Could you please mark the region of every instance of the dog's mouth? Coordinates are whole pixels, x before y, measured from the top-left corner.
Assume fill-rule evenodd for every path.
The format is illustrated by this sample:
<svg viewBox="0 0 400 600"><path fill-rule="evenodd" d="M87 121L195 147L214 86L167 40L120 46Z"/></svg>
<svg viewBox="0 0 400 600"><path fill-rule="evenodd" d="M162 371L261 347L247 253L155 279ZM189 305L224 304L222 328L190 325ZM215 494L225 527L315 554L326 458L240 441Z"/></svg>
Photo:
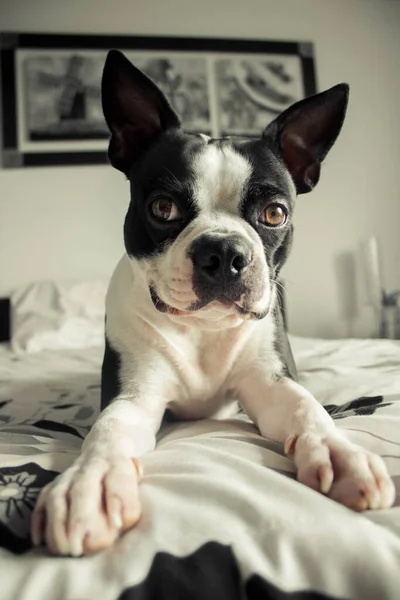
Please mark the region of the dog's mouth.
<svg viewBox="0 0 400 600"><path fill-rule="evenodd" d="M269 304L263 312L256 312L241 306L226 296L222 295L209 302L199 302L190 306L184 310L169 305L160 298L153 287L150 287L150 291L151 299L155 308L160 312L173 316L177 316L188 317L192 316L203 309L214 307L222 307L226 309L232 309L244 320L261 320L269 313Z"/></svg>

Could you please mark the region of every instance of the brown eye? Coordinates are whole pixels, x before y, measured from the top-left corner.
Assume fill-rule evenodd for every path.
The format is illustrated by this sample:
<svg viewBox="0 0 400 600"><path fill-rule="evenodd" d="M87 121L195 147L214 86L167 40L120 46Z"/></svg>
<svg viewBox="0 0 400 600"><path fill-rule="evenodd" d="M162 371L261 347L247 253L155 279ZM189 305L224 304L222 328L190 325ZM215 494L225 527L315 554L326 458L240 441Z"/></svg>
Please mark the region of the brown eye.
<svg viewBox="0 0 400 600"><path fill-rule="evenodd" d="M279 204L274 203L267 206L262 213L260 217L260 221L266 225L273 227L277 227L285 223L287 219L287 214L286 210L283 206Z"/></svg>
<svg viewBox="0 0 400 600"><path fill-rule="evenodd" d="M177 221L180 217L180 213L176 205L173 200L167 197L161 197L156 199L151 203L150 208L152 215L158 220L166 222Z"/></svg>

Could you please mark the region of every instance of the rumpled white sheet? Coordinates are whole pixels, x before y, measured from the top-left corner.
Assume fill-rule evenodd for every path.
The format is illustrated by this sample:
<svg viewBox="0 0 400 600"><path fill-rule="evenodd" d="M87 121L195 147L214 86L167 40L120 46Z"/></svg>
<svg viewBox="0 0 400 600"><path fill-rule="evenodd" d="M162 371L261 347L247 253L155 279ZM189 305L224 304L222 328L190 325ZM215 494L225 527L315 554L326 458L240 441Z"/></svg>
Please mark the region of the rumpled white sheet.
<svg viewBox="0 0 400 600"><path fill-rule="evenodd" d="M12 317L12 337L11 344L13 351L20 354L26 352L32 353L48 350L76 349L102 345L104 336L105 304L105 297L108 284L107 280L94 280L92 281L61 281L37 282L23 286L15 290L11 297Z"/></svg>
<svg viewBox="0 0 400 600"><path fill-rule="evenodd" d="M322 340L290 336L290 340L301 382L306 388L310 390L322 404L342 404L357 397L393 394L400 393L400 341L376 339L372 340L368 339Z"/></svg>
<svg viewBox="0 0 400 600"><path fill-rule="evenodd" d="M115 600L124 589L144 580L156 552L164 551L176 556L185 556L211 540L233 547L243 580L256 572L284 591L315 590L335 597L353 600L399 600L400 593L400 504L389 510L356 514L296 482L292 462L283 456L281 447L260 437L255 427L242 418L225 421L203 421L174 425L161 432L157 450L143 459L145 476L141 487L144 515L137 528L129 532L108 550L92 557L77 559L49 557L45 549L35 549L20 557L0 549L1 600L90 600L97 597L102 600ZM59 421L84 434L97 413L99 398L99 373L102 349L98 347L76 351L48 351L35 354L16 355L5 348L0 348L0 402L12 399L0 412L6 418L0 430L0 465L23 469L30 462L45 470L62 471L78 456L81 439L64 432L47 432L32 426L35 421ZM301 380L324 403L338 404L362 396L400 393L400 342L357 340L320 341L291 338ZM349 438L383 455L400 493L400 396L391 396L382 408L367 416L354 414L336 421ZM28 474L21 479L21 486L35 483ZM9 490L19 492L14 480ZM27 528L29 513L21 511L26 521Z"/></svg>

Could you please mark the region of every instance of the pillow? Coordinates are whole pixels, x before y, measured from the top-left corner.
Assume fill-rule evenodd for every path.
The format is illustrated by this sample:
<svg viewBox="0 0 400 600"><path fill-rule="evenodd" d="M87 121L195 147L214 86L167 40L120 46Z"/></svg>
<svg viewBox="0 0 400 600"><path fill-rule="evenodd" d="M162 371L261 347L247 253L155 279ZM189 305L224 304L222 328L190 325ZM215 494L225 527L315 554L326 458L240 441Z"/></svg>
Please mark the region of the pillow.
<svg viewBox="0 0 400 600"><path fill-rule="evenodd" d="M32 353L48 349L74 349L102 345L104 340L105 299L108 283L105 279L92 281L54 282L40 282L18 287L11 296L11 305L12 325L11 348L18 353L28 352Z"/></svg>

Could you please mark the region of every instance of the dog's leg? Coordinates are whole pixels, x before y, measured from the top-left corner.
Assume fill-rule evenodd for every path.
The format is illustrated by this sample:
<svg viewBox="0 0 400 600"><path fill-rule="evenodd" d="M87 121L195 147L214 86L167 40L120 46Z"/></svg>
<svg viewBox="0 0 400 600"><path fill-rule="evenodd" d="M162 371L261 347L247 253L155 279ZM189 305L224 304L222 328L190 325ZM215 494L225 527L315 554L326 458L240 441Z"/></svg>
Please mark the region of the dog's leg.
<svg viewBox="0 0 400 600"><path fill-rule="evenodd" d="M395 498L395 489L384 462L380 457L350 442L335 426L333 421L324 409L306 389L289 378L271 382L260 372L253 373L249 376L242 378L238 386L242 406L259 428L263 436L284 444L285 453L293 458L298 470L298 480L306 485L355 510L391 507Z"/></svg>
<svg viewBox="0 0 400 600"><path fill-rule="evenodd" d="M153 396L148 397L125 398L121 395L102 412L83 443L81 454L74 464L43 489L36 505L32 522L32 538L35 545L45 542L52 553L77 556L97 551L110 545L122 532L136 524L140 517L141 507L138 492L138 485L141 475L141 467L137 458L154 449L156 433L160 425L165 405L162 399Z"/></svg>

